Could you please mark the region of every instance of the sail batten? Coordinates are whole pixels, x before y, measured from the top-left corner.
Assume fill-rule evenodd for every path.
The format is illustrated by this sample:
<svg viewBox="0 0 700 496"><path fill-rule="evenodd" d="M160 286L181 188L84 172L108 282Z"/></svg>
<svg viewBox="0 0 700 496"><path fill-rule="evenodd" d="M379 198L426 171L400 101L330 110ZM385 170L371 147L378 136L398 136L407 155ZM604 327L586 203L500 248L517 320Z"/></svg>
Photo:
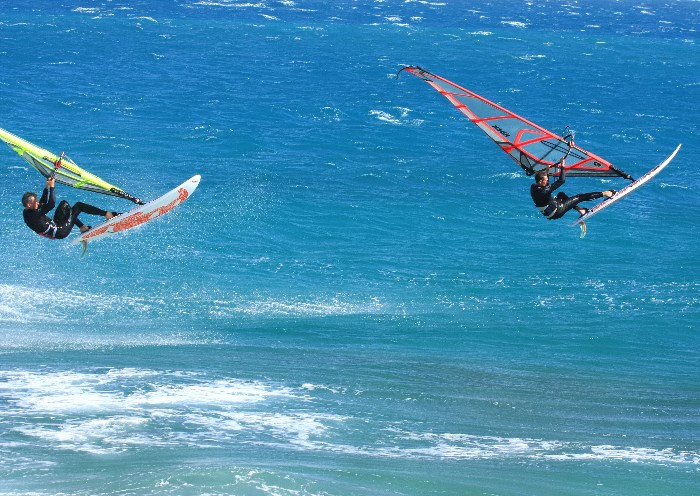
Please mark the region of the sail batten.
<svg viewBox="0 0 700 496"><path fill-rule="evenodd" d="M536 124L477 94L442 77L415 66L410 66L403 69L426 82L446 99L479 128L520 166L529 175L557 163L565 157L567 176L623 177L631 180L629 175L614 166L606 160L576 145L572 145L570 141Z"/></svg>

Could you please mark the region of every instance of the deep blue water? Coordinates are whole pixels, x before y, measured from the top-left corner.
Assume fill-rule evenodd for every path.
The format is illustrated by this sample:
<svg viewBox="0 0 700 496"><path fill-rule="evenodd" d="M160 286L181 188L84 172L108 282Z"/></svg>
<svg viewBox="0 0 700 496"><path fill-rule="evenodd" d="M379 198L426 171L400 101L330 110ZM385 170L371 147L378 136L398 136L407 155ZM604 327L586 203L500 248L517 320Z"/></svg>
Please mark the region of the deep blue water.
<svg viewBox="0 0 700 496"><path fill-rule="evenodd" d="M700 92L699 9L696 1L462 2L337 1L18 2L0 1L0 126L46 148L66 152L82 166L141 198L153 198L198 173L204 177L198 190L180 209L138 230L93 244L83 259L75 247L38 238L23 225L19 200L24 191L41 189L44 180L9 149L0 149L0 202L6 215L0 229L4 266L0 280L0 495L232 494L239 495L694 495L700 493L700 288L698 167ZM569 225L576 215L549 223L533 207L528 193L530 181L484 135L420 80L395 73L408 64L421 65L557 132L573 127L577 143L638 177L683 143L676 160L648 185L589 222L585 239ZM58 197L123 211L124 201L58 186ZM566 192L619 187L618 181L570 178Z"/></svg>

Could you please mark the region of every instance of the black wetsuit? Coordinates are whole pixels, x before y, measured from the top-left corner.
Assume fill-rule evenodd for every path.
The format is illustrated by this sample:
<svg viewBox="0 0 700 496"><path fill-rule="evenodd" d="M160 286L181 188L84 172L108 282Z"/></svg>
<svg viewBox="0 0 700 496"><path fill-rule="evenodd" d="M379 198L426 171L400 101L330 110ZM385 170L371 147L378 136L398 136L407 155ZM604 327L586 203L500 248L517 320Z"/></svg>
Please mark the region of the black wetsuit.
<svg viewBox="0 0 700 496"><path fill-rule="evenodd" d="M535 204L544 216L551 220L560 218L569 210L577 206L579 202L594 200L604 196L601 192L583 193L568 197L565 193L561 192L555 197L551 193L565 183L565 172L563 168L560 177L555 182L542 187L536 183L531 185L531 196Z"/></svg>
<svg viewBox="0 0 700 496"><path fill-rule="evenodd" d="M69 204L64 200L60 202L57 208L53 219L49 218L46 214L54 208L55 202L54 188L45 188L40 200L38 209L31 209L25 208L23 214L24 220L27 225L38 234L51 239L61 239L67 237L70 233L74 225L82 228L83 224L77 217L82 211L89 214L105 216L107 212L96 207L84 203L78 202L71 208Z"/></svg>

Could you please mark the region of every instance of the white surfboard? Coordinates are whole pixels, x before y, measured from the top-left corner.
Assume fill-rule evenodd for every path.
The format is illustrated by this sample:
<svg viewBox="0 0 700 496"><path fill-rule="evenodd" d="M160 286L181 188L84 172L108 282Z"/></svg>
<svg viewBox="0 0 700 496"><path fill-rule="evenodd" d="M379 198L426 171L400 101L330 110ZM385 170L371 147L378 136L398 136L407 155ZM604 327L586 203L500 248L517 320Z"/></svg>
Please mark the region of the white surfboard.
<svg viewBox="0 0 700 496"><path fill-rule="evenodd" d="M85 249L87 243L137 227L171 211L188 199L198 186L201 179L201 175L195 175L187 181L160 197L104 222L79 235L71 244L83 243Z"/></svg>
<svg viewBox="0 0 700 496"><path fill-rule="evenodd" d="M612 197L608 198L589 209L587 213L577 219L572 225L584 224L586 221L606 208L620 200L647 182L664 169L674 158L680 149L682 145L679 144L675 150L662 162L638 179L629 184L615 193Z"/></svg>

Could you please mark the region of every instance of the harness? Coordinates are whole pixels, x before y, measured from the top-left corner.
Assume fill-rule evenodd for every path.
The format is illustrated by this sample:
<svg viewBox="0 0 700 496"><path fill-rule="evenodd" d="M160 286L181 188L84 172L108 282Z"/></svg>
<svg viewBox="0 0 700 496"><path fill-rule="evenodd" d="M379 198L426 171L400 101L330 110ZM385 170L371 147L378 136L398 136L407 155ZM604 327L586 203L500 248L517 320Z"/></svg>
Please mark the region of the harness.
<svg viewBox="0 0 700 496"><path fill-rule="evenodd" d="M559 207L559 205L555 202L550 202L547 206L543 207L537 207L540 211L547 219L551 219L556 213Z"/></svg>
<svg viewBox="0 0 700 496"><path fill-rule="evenodd" d="M49 226L45 231L41 233L36 233L43 237L50 239L56 239L55 237L58 231L58 225L57 227L53 221L51 221Z"/></svg>
<svg viewBox="0 0 700 496"><path fill-rule="evenodd" d="M64 223L60 226L56 224L54 220L49 220L49 225L45 231L37 234L43 237L50 239L56 239L59 229L70 225L72 221L72 213L69 209L68 217Z"/></svg>

